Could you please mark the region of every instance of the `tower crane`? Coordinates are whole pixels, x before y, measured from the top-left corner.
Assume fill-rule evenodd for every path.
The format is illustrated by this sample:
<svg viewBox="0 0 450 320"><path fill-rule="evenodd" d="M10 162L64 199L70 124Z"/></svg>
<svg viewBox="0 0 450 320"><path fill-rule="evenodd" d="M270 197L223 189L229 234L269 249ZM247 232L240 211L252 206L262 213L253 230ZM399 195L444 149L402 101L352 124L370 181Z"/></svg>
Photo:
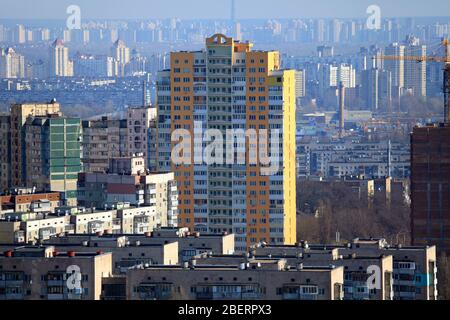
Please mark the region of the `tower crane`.
<svg viewBox="0 0 450 320"><path fill-rule="evenodd" d="M450 121L450 45L448 39L444 39L441 44L444 48L445 56L443 57L427 56L385 56L383 55L375 57L375 59L388 60L396 60L411 61L422 62L426 61L433 62L444 63L444 82L443 86L444 100L444 122L449 125Z"/></svg>

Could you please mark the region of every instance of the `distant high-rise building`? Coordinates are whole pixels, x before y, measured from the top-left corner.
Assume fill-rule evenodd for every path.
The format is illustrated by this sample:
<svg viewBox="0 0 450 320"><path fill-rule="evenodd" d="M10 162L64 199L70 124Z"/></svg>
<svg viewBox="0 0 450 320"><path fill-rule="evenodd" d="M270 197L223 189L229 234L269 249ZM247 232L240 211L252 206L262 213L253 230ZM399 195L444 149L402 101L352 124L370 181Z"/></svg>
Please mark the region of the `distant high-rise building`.
<svg viewBox="0 0 450 320"><path fill-rule="evenodd" d="M378 86L379 104L389 111L392 111L392 102L393 96L392 91L393 87L392 82L392 75L390 71L386 70L379 70L378 82Z"/></svg>
<svg viewBox="0 0 450 320"><path fill-rule="evenodd" d="M344 86L347 88L355 88L356 84L356 71L353 67L352 65L344 64L340 64L338 68L338 72L336 82L336 84L332 86L338 86L339 82L343 82Z"/></svg>
<svg viewBox="0 0 450 320"><path fill-rule="evenodd" d="M14 37L15 42L22 44L26 42L26 30L24 26L22 25L17 25L15 30Z"/></svg>
<svg viewBox="0 0 450 320"><path fill-rule="evenodd" d="M34 41L33 32L32 30L26 30L26 41L28 42L32 42Z"/></svg>
<svg viewBox="0 0 450 320"><path fill-rule="evenodd" d="M297 70L296 73L296 98L302 98L306 96L306 70L304 69L300 70Z"/></svg>
<svg viewBox="0 0 450 320"><path fill-rule="evenodd" d="M147 72L147 68L148 62L146 57L141 55L135 50L133 50L132 53L130 61L125 65L125 75L128 76L142 76L146 74Z"/></svg>
<svg viewBox="0 0 450 320"><path fill-rule="evenodd" d="M314 39L315 41L320 43L325 41L326 40L325 37L326 29L325 20L321 19L315 21L314 32Z"/></svg>
<svg viewBox="0 0 450 320"><path fill-rule="evenodd" d="M332 38L330 40L335 43L339 43L340 42L343 25L341 21L336 19L334 19L331 23L331 34Z"/></svg>
<svg viewBox="0 0 450 320"><path fill-rule="evenodd" d="M405 46L398 43L394 43L385 48L384 54L387 56L393 56L398 57L398 59L392 60L384 60L384 69L390 71L392 75L392 79L393 93L394 97L399 97L405 85L405 63L404 59L405 53Z"/></svg>
<svg viewBox="0 0 450 320"><path fill-rule="evenodd" d="M0 49L0 78L21 78L25 77L25 60L23 55L17 54L12 48L8 48L5 50Z"/></svg>
<svg viewBox="0 0 450 320"><path fill-rule="evenodd" d="M117 76L119 71L118 62L114 58L106 56L79 55L77 55L73 61L74 71L74 75L78 77L113 77Z"/></svg>
<svg viewBox="0 0 450 320"><path fill-rule="evenodd" d="M112 48L111 53L112 57L118 61L119 67L119 76L124 76L125 74L125 67L130 61L130 50L125 44L122 40L117 40L114 44Z"/></svg>
<svg viewBox="0 0 450 320"><path fill-rule="evenodd" d="M426 81L427 69L427 62L425 59L421 61L408 61L410 60L404 62L404 85L405 89L409 89L413 91L414 96L421 97L427 97L427 85ZM412 37L408 37L406 41L405 52L405 56L418 56L423 57L427 55L427 47L424 45L420 45L418 38Z"/></svg>
<svg viewBox="0 0 450 320"><path fill-rule="evenodd" d="M0 42L4 42L7 41L8 35L6 28L2 25L0 25Z"/></svg>
<svg viewBox="0 0 450 320"><path fill-rule="evenodd" d="M346 88L354 88L356 84L356 71L352 65L344 64L336 65L326 64L321 65L321 70L320 83L324 90L330 87L338 87L339 82L343 82Z"/></svg>
<svg viewBox="0 0 450 320"><path fill-rule="evenodd" d="M49 41L50 39L50 30L46 28L45 28L41 30L40 29L40 34L41 34L39 38L41 42L42 41Z"/></svg>
<svg viewBox="0 0 450 320"><path fill-rule="evenodd" d="M319 79L319 83L323 92L325 90L331 87L337 87L338 79L338 67L334 65L328 64L322 64L320 66Z"/></svg>
<svg viewBox="0 0 450 320"><path fill-rule="evenodd" d="M362 72L362 97L365 102L368 109L372 111L377 111L379 106L379 82L380 74L379 76L380 70L378 69L369 69Z"/></svg>
<svg viewBox="0 0 450 320"><path fill-rule="evenodd" d="M362 72L362 82L361 95L366 104L369 110L376 112L381 106L386 110L390 110L392 101L392 80L390 71L377 69L373 68L374 69L369 69Z"/></svg>
<svg viewBox="0 0 450 320"><path fill-rule="evenodd" d="M69 77L73 76L73 63L69 59L69 49L64 46L64 42L60 39L56 39L50 48L49 53L49 71L51 77Z"/></svg>
<svg viewBox="0 0 450 320"><path fill-rule="evenodd" d="M293 244L296 240L295 145L295 70L280 70L280 54L274 51L251 51L252 44L235 41L231 38L218 34L206 39L206 50L194 52L176 52L171 54L171 69L158 74L158 132L160 139L157 152L159 170L175 172L180 194L179 213L179 224L201 232L227 232L236 234L236 250L243 252L252 244L262 241L278 244ZM278 128L282 132L279 143L280 151L273 154L281 169L275 175L264 175L264 165L249 162L235 163L240 154L236 151L218 156L224 161L208 165L209 159L198 160L204 145L202 132L207 129L226 136L227 130L240 130L243 134L247 130L255 130L254 137L263 130ZM175 164L170 156L175 145L171 140L172 133L178 128L190 133L195 150L191 148L189 152L194 161L186 164ZM256 145L238 142L239 148L248 155Z"/></svg>

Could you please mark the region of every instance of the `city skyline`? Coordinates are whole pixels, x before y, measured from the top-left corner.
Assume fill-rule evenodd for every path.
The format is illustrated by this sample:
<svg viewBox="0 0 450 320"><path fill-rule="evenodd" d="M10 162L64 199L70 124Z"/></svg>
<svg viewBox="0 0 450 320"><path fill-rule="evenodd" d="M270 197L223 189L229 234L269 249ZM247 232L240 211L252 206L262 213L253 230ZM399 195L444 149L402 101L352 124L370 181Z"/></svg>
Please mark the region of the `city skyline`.
<svg viewBox="0 0 450 320"><path fill-rule="evenodd" d="M77 5L81 7L83 19L160 19L176 17L183 19L231 19L231 1L213 2L206 0L198 0L190 1L189 6L183 5L185 1L177 0L170 0L163 2L136 0L128 1L126 7L120 0L110 0L105 7L105 1L101 0L94 3L86 0L64 0L56 2L49 0L45 0L37 2L28 0L2 3L3 10L0 14L0 19L47 19L64 20L67 16L66 9L71 5ZM406 0L400 0L393 3L386 0L380 0L375 3L371 0L362 0L355 4L348 1L338 6L332 0L321 0L313 3L303 0L279 0L277 6L273 7L269 0L249 0L245 1L235 1L236 19L299 18L363 18L368 16L367 8L372 5L380 6L382 17L431 17L446 16L441 13L450 12L450 2L443 0L431 0L425 3L418 3L413 6Z"/></svg>
<svg viewBox="0 0 450 320"><path fill-rule="evenodd" d="M261 0L145 0L56 0L0 2L0 87L0 300L206 300L205 307L182 306L165 310L165 314L212 316L220 311L206 305L211 300L225 300L222 307L230 306L228 315L256 315L255 308L272 314L272 300L450 300L450 14L450 0L401 1ZM257 302L232 304L234 299Z"/></svg>

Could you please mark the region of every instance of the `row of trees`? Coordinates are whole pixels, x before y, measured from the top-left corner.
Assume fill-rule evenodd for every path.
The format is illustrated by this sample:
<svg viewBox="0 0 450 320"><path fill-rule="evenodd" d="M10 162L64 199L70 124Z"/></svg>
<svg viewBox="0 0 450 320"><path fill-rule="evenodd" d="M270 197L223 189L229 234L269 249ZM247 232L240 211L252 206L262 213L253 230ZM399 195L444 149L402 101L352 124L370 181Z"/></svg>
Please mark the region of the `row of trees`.
<svg viewBox="0 0 450 320"><path fill-rule="evenodd" d="M326 183L306 181L298 182L297 195L298 221L298 240L306 240L310 242L334 243L338 232L342 241L349 241L356 237L382 237L396 244L409 244L410 240L409 227L409 207L401 194L394 194L389 204L384 197L376 197L371 200L354 191L351 187L343 183Z"/></svg>
<svg viewBox="0 0 450 320"><path fill-rule="evenodd" d="M402 197L401 193L393 193L390 203L385 202L382 197L376 197L371 201L366 198L363 198L350 187L343 183L325 183L306 181L299 181L297 188L298 228L298 241L305 240L311 243L319 243L336 244L336 233L340 233L340 243L346 242L358 237L368 238L372 237L377 238L382 237L392 244L410 245L410 208L408 202ZM450 257L443 252L439 252L437 257L438 277L438 288L439 298L443 300L450 300Z"/></svg>

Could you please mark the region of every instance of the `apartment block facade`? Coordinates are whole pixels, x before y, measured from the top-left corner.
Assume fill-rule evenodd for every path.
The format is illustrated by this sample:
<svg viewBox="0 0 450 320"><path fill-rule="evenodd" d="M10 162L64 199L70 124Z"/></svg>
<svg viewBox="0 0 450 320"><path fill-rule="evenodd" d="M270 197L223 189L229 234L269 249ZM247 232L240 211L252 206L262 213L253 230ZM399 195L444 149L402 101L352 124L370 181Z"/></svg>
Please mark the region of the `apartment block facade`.
<svg viewBox="0 0 450 320"><path fill-rule="evenodd" d="M94 235L90 234L69 234L64 237L60 237L52 238L44 243L55 246L75 246L87 243L90 245L97 243L100 247L117 243L128 243L133 246L140 246L143 248L146 246L163 246L167 244L177 243L178 262L187 262L197 255L204 254L230 255L234 253L234 234L210 234L190 233L187 228L159 227L143 234L132 234L124 228L122 233L114 234L98 234ZM159 264L163 264L160 260L156 260ZM126 242L122 240L125 236Z"/></svg>
<svg viewBox="0 0 450 320"><path fill-rule="evenodd" d="M37 190L46 191L61 192L67 205L72 206L77 205L77 184L78 174L82 171L81 162L81 123L80 119L74 118L65 118L57 115L48 117L29 117L26 122L24 127L25 135L25 182L26 186L31 188L35 187Z"/></svg>
<svg viewBox="0 0 450 320"><path fill-rule="evenodd" d="M321 264L331 264L344 267L344 298L355 299L434 300L438 299L437 285L436 246L390 246L385 239L362 239L357 238L349 243L338 245L299 243L293 246L282 246L258 245L253 249L256 257L260 258L264 256L281 257L287 259L289 263L302 262L305 266ZM368 280L373 271L366 268L370 266L379 266L382 286L380 291L368 287Z"/></svg>
<svg viewBox="0 0 450 320"><path fill-rule="evenodd" d="M412 168L411 181L411 197L412 201L411 212L411 217L412 243L415 245L436 245L439 250L450 251L450 132L450 127L446 124L439 124L420 127L415 127L411 136L411 164Z"/></svg>
<svg viewBox="0 0 450 320"><path fill-rule="evenodd" d="M149 150L150 144L149 145L150 130L155 129L155 124L157 109L150 106L143 106L145 107L127 108L127 125L128 129L127 138L127 146L126 144L128 156L132 157L138 154L142 155L144 158L147 169L149 165L150 152L154 154L155 150Z"/></svg>
<svg viewBox="0 0 450 320"><path fill-rule="evenodd" d="M12 105L10 113L10 118L11 160L11 164L10 168L11 172L11 186L23 186L23 184L26 180L26 144L25 140L24 127L28 117L30 116L39 117L45 117L55 113L61 116L60 105L53 100L50 104L18 104ZM9 150L2 148L0 152L3 154Z"/></svg>
<svg viewBox="0 0 450 320"><path fill-rule="evenodd" d="M286 268L286 260L267 260L265 261L257 261L241 266L198 266L186 264L182 266L153 266L143 269L130 270L127 274L127 300L134 300L343 300L343 272L342 267L296 267Z"/></svg>
<svg viewBox="0 0 450 320"><path fill-rule="evenodd" d="M220 266L245 265L259 263L263 264L272 260L285 260L288 266L300 269L311 267L328 266L342 267L344 276L343 290L344 292L343 300L393 300L393 256L375 254L371 255L361 255L353 254L344 256L339 253L338 249L320 249L304 250L304 252L289 252L277 253L276 247L270 247L274 249L273 253L265 254L258 254L258 249L250 251L248 255L216 255L208 253L195 256L192 260L196 266ZM372 272L377 269L377 280ZM314 299L320 299L317 295Z"/></svg>
<svg viewBox="0 0 450 320"><path fill-rule="evenodd" d="M107 208L116 206L121 203L126 203L135 207L148 206L152 208L155 216L157 215L159 220L159 224L166 226L177 226L178 206L178 193L177 184L173 172L166 172L152 173L145 169L145 161L143 157L110 158L110 164L108 169L108 173L83 173L79 175L78 188L79 204L88 207Z"/></svg>
<svg viewBox="0 0 450 320"><path fill-rule="evenodd" d="M12 250L8 250L0 258L0 300L100 300L102 277L109 277L112 273L112 253L77 253L72 251L66 252L57 252L54 247L23 247ZM81 277L80 285L72 289L67 283L72 275L70 267L75 265L80 268Z"/></svg>
<svg viewBox="0 0 450 320"><path fill-rule="evenodd" d="M109 159L113 158L126 156L127 138L127 124L125 119L121 120L108 119L108 117L102 117L101 119L82 122L83 132L83 138L82 142L83 150L83 166L84 172L92 173L97 172L106 172L109 166Z"/></svg>
<svg viewBox="0 0 450 320"><path fill-rule="evenodd" d="M280 56L278 52L251 51L252 44L236 41L223 35L218 34L206 39L206 50L194 52L175 52L171 54L171 69L158 73L158 127L157 162L158 170L173 171L178 184L181 201L179 205L179 225L189 227L192 231L209 232L229 232L236 234L236 250L245 251L250 244L262 241L277 243L294 243L296 235L295 178L295 104L296 97L295 71L280 70ZM228 130L254 130L256 137L264 130L280 130L279 152L274 154L281 169L275 175L263 175L264 167L259 160L258 164L249 163L249 151L257 144L229 141L223 144L225 150L228 143L245 149L246 159L244 163L226 161L239 156L239 151L234 150L219 157L224 162L207 165L198 149L204 149L207 144L202 138L204 130L214 130L221 133L225 139ZM171 161L172 149L178 144L170 139L176 130L190 133L192 150L186 156L191 159L190 163L176 164Z"/></svg>
<svg viewBox="0 0 450 320"><path fill-rule="evenodd" d="M4 192L8 190L11 184L11 141L10 126L11 124L10 115L6 113L2 113L0 116L0 193Z"/></svg>

